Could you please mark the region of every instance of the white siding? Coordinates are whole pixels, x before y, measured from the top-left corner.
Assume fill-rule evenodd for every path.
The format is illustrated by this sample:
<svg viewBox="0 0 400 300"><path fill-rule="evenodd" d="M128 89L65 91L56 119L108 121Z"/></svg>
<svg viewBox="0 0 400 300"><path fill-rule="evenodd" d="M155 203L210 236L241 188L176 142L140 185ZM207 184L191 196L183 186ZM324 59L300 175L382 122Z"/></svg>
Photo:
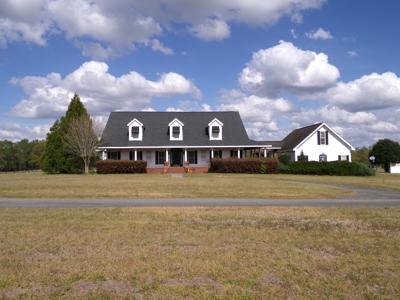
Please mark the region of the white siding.
<svg viewBox="0 0 400 300"><path fill-rule="evenodd" d="M329 131L328 145L318 145L318 138L317 136L318 132L314 132L305 142L303 142L299 148L295 150L295 158L297 161L297 157L300 156L302 151L307 156L309 161L319 161L319 155L323 154L327 155L327 161L334 161L338 160L338 155L348 155L351 162L351 151L348 145L345 144L332 133ZM329 129L323 127L322 130L327 130Z"/></svg>
<svg viewBox="0 0 400 300"><path fill-rule="evenodd" d="M400 163L396 163L398 164L392 164L390 167L390 173L396 174L400 174Z"/></svg>

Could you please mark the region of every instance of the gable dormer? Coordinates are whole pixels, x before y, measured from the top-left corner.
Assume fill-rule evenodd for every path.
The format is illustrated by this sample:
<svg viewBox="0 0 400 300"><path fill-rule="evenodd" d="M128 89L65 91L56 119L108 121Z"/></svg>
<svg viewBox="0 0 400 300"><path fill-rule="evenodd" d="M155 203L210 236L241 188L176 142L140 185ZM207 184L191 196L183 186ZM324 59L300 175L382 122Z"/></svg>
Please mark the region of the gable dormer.
<svg viewBox="0 0 400 300"><path fill-rule="evenodd" d="M169 132L170 140L173 141L179 141L183 140L183 128L184 124L176 118L168 124L169 128Z"/></svg>
<svg viewBox="0 0 400 300"><path fill-rule="evenodd" d="M143 139L143 124L135 118L130 122L127 124L129 132L129 141L142 141Z"/></svg>
<svg viewBox="0 0 400 300"><path fill-rule="evenodd" d="M208 125L208 129L209 139L212 140L222 140L223 133L222 132L223 127L223 123L216 118L214 118Z"/></svg>

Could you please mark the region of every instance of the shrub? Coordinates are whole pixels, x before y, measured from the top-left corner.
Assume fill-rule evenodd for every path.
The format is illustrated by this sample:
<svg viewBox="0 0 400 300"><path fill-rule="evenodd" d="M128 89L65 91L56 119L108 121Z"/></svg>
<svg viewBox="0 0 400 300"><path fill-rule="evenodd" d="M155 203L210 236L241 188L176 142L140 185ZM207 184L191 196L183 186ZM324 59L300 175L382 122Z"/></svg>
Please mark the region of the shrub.
<svg viewBox="0 0 400 300"><path fill-rule="evenodd" d="M96 162L97 173L102 174L111 174L134 173L146 173L147 163L146 161L138 160L139 161L121 160L101 160Z"/></svg>
<svg viewBox="0 0 400 300"><path fill-rule="evenodd" d="M286 168L279 169L280 173L292 174L315 175L327 175L350 176L370 176L375 175L375 170L374 170L363 164L355 162L342 161L322 162L311 161L309 162L293 162L289 164Z"/></svg>
<svg viewBox="0 0 400 300"><path fill-rule="evenodd" d="M282 164L286 165L290 163L290 155L286 153L279 153L278 156L278 161Z"/></svg>
<svg viewBox="0 0 400 300"><path fill-rule="evenodd" d="M245 158L241 159L233 158L228 158L224 159L212 159L210 165L209 172L220 173L254 173L265 174L276 173L277 167L277 161L272 158Z"/></svg>

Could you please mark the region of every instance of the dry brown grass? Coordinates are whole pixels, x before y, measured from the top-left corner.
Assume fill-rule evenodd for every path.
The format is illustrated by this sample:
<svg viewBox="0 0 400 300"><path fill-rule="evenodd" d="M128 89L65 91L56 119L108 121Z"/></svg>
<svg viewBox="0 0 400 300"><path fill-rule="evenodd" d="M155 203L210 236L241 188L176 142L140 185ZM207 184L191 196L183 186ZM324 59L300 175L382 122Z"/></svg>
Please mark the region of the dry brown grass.
<svg viewBox="0 0 400 300"><path fill-rule="evenodd" d="M0 297L41 298L101 298L188 299L321 298L397 298L400 293L400 209L237 208L124 208L120 209L0 209Z"/></svg>
<svg viewBox="0 0 400 300"><path fill-rule="evenodd" d="M291 177L275 175L215 174L195 174L191 176L175 177L167 175L145 174L117 175L48 175L38 172L29 173L6 173L0 174L0 197L45 198L92 198L96 197L147 198L202 197L200 198L220 197L251 198L333 198L351 195L350 191L342 188L328 187L321 182L314 183L310 182L300 182L288 181Z"/></svg>

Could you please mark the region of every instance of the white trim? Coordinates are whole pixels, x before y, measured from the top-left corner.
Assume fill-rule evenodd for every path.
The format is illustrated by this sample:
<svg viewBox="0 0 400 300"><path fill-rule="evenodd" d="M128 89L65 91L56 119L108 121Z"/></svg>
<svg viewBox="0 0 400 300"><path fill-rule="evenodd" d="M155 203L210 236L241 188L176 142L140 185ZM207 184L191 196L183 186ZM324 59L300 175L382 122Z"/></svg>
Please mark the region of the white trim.
<svg viewBox="0 0 400 300"><path fill-rule="evenodd" d="M212 126L214 123L218 123L218 125L223 126L223 123L216 118L214 118L208 125L208 126Z"/></svg>
<svg viewBox="0 0 400 300"><path fill-rule="evenodd" d="M184 126L184 124L178 119L176 118L172 120L168 125L168 126L172 126L175 122L179 124L180 126Z"/></svg>
<svg viewBox="0 0 400 300"><path fill-rule="evenodd" d="M185 145L177 146L176 145L170 146L141 146L137 145L135 146L124 146L118 147L114 146L110 147L98 147L98 149L132 149L136 148L141 149L157 149L182 148L189 148L193 149L204 148L235 148L239 147L244 148L266 148L273 149L271 145L236 145L220 146L216 145L210 146L189 146Z"/></svg>
<svg viewBox="0 0 400 300"><path fill-rule="evenodd" d="M127 125L127 126L131 126L133 123L137 123L138 125L143 126L143 125L140 121L135 118L134 119L130 121Z"/></svg>
<svg viewBox="0 0 400 300"><path fill-rule="evenodd" d="M355 148L342 137L338 134L325 123L323 123L319 126L305 138L297 145L294 148L293 146L293 151L295 151L309 139L315 132L319 130L324 126L328 128L328 132L329 131L332 133L339 139L344 143L351 149L349 150L355 150Z"/></svg>

